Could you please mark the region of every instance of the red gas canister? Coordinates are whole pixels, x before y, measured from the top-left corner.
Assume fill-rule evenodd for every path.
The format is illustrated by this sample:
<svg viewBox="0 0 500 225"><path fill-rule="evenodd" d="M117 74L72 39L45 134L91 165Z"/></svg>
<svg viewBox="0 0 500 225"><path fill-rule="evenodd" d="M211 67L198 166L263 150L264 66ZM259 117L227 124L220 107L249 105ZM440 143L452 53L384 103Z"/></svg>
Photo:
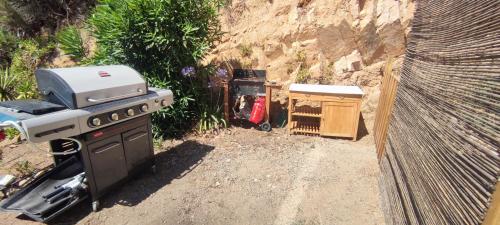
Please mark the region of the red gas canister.
<svg viewBox="0 0 500 225"><path fill-rule="evenodd" d="M253 106L249 121L255 124L259 124L264 119L265 113L265 97L259 97L255 102Z"/></svg>
<svg viewBox="0 0 500 225"><path fill-rule="evenodd" d="M4 140L5 140L6 136L5 131L1 129L0 130L0 142Z"/></svg>

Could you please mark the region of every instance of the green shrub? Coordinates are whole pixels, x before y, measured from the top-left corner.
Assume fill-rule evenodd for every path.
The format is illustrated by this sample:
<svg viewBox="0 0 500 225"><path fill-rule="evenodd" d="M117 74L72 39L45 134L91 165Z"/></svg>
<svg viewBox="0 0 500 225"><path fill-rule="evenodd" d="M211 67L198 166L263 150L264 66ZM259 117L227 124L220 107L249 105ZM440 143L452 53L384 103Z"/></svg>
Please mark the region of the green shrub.
<svg viewBox="0 0 500 225"><path fill-rule="evenodd" d="M33 175L36 170L36 169L32 163L30 161L24 160L25 161L16 162L13 167L13 168L21 177L25 177Z"/></svg>
<svg viewBox="0 0 500 225"><path fill-rule="evenodd" d="M93 64L103 64L124 63L127 61L123 49L127 47L123 40L127 34L127 22L125 18L133 15L127 15L127 0L102 0L100 5L97 5L90 17L89 16L88 22L92 30L92 34L97 40L98 48L96 54L88 63Z"/></svg>
<svg viewBox="0 0 500 225"><path fill-rule="evenodd" d="M58 42L60 47L64 52L67 55L71 58L76 61L80 61L86 57L86 50L84 46L83 40L80 33L76 27L73 26L69 26L59 31L56 35L57 42Z"/></svg>
<svg viewBox="0 0 500 225"><path fill-rule="evenodd" d="M251 56L253 52L252 47L250 44L241 44L239 47L240 53L242 56L243 57L249 57Z"/></svg>
<svg viewBox="0 0 500 225"><path fill-rule="evenodd" d="M10 140L12 140L20 135L19 131L17 129L13 128L6 128L5 131L6 137Z"/></svg>
<svg viewBox="0 0 500 225"><path fill-rule="evenodd" d="M40 66L47 62L47 61L53 52L55 48L54 44L52 40L48 39L38 38L40 39L27 39L18 41L16 49L12 57L11 72L18 74L24 77L32 77L35 70Z"/></svg>
<svg viewBox="0 0 500 225"><path fill-rule="evenodd" d="M39 67L46 63L55 48L51 40L39 38L37 39L15 40L14 47L5 54L7 63L0 65L0 96L1 100L26 99L37 97L36 84L34 76L34 71Z"/></svg>
<svg viewBox="0 0 500 225"><path fill-rule="evenodd" d="M227 123L224 118L223 112L223 108L219 105L207 105L209 104L203 106L206 108L203 108L200 112L200 116L197 127L198 127L198 132L203 132L215 129L219 129L227 127Z"/></svg>
<svg viewBox="0 0 500 225"><path fill-rule="evenodd" d="M307 56L305 51L303 50L301 50L296 53L296 57L295 58L297 62L304 64L306 64Z"/></svg>
<svg viewBox="0 0 500 225"><path fill-rule="evenodd" d="M33 99L37 97L38 96L36 82L33 74L27 77L26 77L20 81L19 82L16 88L17 95L16 99Z"/></svg>
<svg viewBox="0 0 500 225"><path fill-rule="evenodd" d="M306 68L302 68L301 66L301 68L298 72L295 82L300 84L307 83L307 82L311 77L311 75L308 69Z"/></svg>
<svg viewBox="0 0 500 225"><path fill-rule="evenodd" d="M52 40L39 38L40 39L30 39L22 40L17 43L17 47L12 57L12 62L10 66L10 72L19 78L19 81L16 85L16 99L28 99L37 97L36 84L34 73L36 69L45 64L50 57L54 50L55 46Z"/></svg>
<svg viewBox="0 0 500 225"><path fill-rule="evenodd" d="M1 28L0 29L0 67L3 68L7 67L11 62L12 53L13 53L16 47L16 38L11 34L7 31Z"/></svg>
<svg viewBox="0 0 500 225"><path fill-rule="evenodd" d="M200 104L207 104L202 101L205 81L208 75L204 68L198 65L222 35L217 14L218 8L221 4L220 0L175 1L161 0L103 0L95 9L89 18L88 22L97 41L97 52L93 58L84 60L84 64L128 64L146 76L151 86L171 89L174 94L175 102L172 107L154 114L155 132L166 131L175 135L179 134L195 125L200 115ZM192 76L183 76L180 71L187 66L197 66L198 72Z"/></svg>
<svg viewBox="0 0 500 225"><path fill-rule="evenodd" d="M2 26L7 28L11 31L17 33L21 38L34 37L47 30L51 34L64 24L75 22L82 18L95 4L95 0L0 0L0 22Z"/></svg>
<svg viewBox="0 0 500 225"><path fill-rule="evenodd" d="M311 75L308 69L307 60L307 56L305 51L303 50L301 50L297 52L295 58L296 62L300 64L299 65L300 69L299 70L295 80L296 83L307 83L307 82L311 77Z"/></svg>
<svg viewBox="0 0 500 225"><path fill-rule="evenodd" d="M12 74L8 68L4 70L0 69L0 101L6 101L13 100L16 96L15 87L19 79L19 77Z"/></svg>
<svg viewBox="0 0 500 225"><path fill-rule="evenodd" d="M223 106L223 89L215 84L215 80L222 78L226 78L228 74L226 69L220 68L216 70L214 66L207 66L201 71L205 73L205 76L215 75L217 77L212 77L208 82L206 89L201 91L201 96L198 97L199 101L203 102L203 104L198 104L198 108L197 115L199 116L199 120L197 124L197 130L201 133L212 130L217 130L227 127L227 122L224 117Z"/></svg>

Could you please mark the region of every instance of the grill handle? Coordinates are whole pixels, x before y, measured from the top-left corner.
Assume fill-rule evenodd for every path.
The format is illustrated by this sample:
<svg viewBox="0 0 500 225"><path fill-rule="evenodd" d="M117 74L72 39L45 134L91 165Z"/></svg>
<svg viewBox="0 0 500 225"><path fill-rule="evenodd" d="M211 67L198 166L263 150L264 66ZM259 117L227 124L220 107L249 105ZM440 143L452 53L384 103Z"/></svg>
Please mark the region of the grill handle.
<svg viewBox="0 0 500 225"><path fill-rule="evenodd" d="M93 150L94 155L95 154L99 154L115 148L121 145L122 144L118 142L114 142L112 143L107 145L103 147Z"/></svg>
<svg viewBox="0 0 500 225"><path fill-rule="evenodd" d="M123 95L117 96L106 98L99 99L87 98L87 101L94 103L99 102L105 102L120 99L129 97L134 96L138 93L142 93L145 92L141 89L137 89L137 92L132 93Z"/></svg>

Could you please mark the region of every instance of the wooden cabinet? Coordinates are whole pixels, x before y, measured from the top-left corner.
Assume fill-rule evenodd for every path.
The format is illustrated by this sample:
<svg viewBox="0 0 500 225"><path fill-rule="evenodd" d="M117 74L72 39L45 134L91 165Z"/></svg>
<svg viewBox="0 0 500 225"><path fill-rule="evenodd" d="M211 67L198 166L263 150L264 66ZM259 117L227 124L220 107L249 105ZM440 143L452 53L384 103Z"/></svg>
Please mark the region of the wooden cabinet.
<svg viewBox="0 0 500 225"><path fill-rule="evenodd" d="M323 136L348 137L357 140L357 133L359 124L361 99L363 94L359 87L353 86L308 85L298 84L294 84L290 87L289 104L289 130L291 134L315 134ZM296 106L299 101L306 103L306 105ZM307 103L317 106L308 106Z"/></svg>

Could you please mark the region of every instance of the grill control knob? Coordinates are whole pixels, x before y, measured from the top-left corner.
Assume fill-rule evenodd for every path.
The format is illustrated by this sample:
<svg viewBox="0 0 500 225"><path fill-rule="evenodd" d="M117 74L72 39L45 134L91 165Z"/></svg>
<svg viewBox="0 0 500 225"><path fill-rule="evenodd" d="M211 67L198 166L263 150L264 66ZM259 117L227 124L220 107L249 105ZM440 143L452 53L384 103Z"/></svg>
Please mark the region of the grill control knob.
<svg viewBox="0 0 500 225"><path fill-rule="evenodd" d="M147 112L148 110L148 106L149 105L145 104L141 106L141 111L143 112Z"/></svg>
<svg viewBox="0 0 500 225"><path fill-rule="evenodd" d="M135 113L134 109L128 109L127 111L127 115L130 116L134 116L135 114Z"/></svg>
<svg viewBox="0 0 500 225"><path fill-rule="evenodd" d="M110 116L110 117L112 121L116 121L119 120L119 116L118 113L112 113Z"/></svg>
<svg viewBox="0 0 500 225"><path fill-rule="evenodd" d="M94 118L91 120L91 124L95 126L100 126L101 124L101 120L98 118Z"/></svg>

